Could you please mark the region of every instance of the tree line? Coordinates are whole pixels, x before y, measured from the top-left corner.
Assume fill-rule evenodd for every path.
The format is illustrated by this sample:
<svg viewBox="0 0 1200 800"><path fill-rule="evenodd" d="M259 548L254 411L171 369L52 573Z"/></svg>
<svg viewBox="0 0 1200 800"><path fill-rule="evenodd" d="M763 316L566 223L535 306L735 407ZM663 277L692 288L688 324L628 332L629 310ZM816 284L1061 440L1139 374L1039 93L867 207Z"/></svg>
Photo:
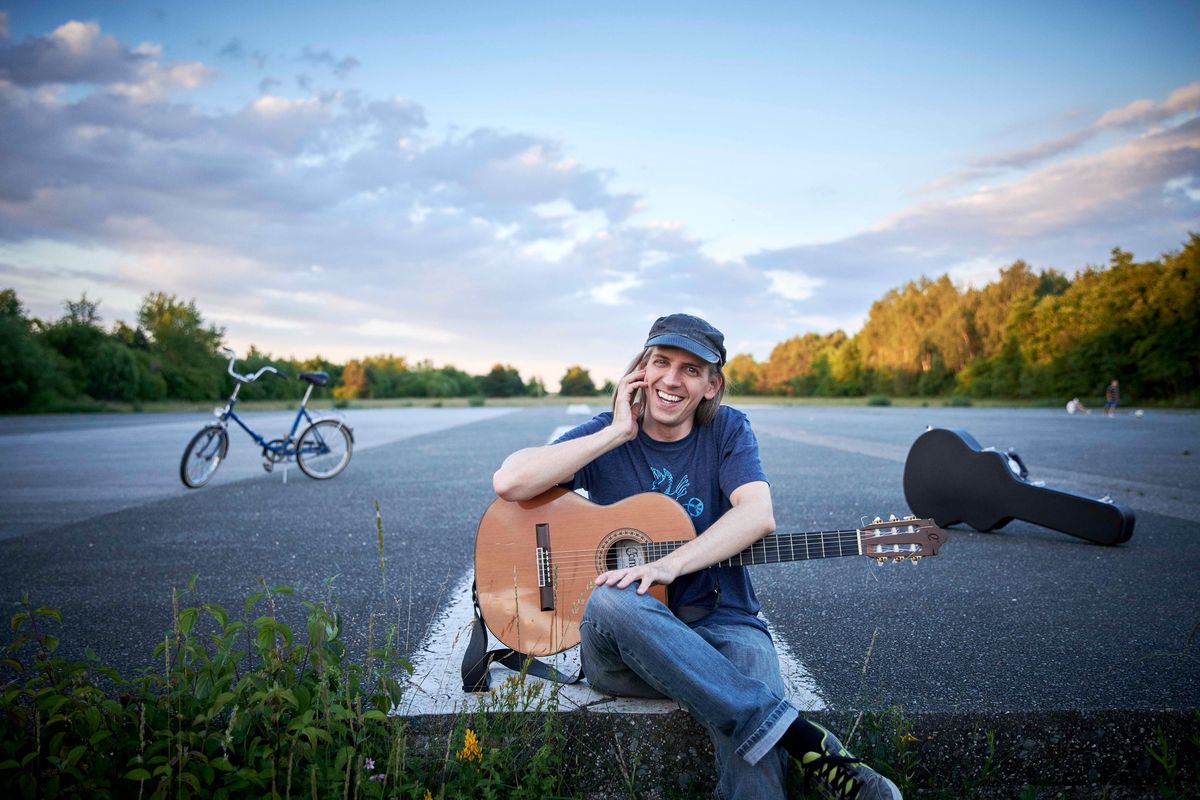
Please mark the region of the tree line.
<svg viewBox="0 0 1200 800"><path fill-rule="evenodd" d="M804 334L778 344L764 363L742 354L731 359L725 371L732 393L827 397L872 395L909 396L952 396L1016 399L1100 396L1111 378L1119 378L1124 394L1146 400L1175 400L1193 404L1200 399L1200 235L1192 233L1182 248L1151 261L1135 262L1130 253L1114 248L1109 265L1085 268L1072 279L1054 269L1035 271L1022 260L1005 267L997 280L981 288L959 289L946 274L935 279L921 278L889 291L873 305L859 333Z"/></svg>
<svg viewBox="0 0 1200 800"><path fill-rule="evenodd" d="M134 326L120 320L106 330L98 311L98 302L86 298L64 301L64 314L52 322L28 316L14 289L0 290L0 411L88 410L113 402L135 405L164 400L205 401L220 399L232 391L234 381L227 373L227 359L220 351L225 331L206 323L195 303L161 292L148 293L141 303ZM376 356L338 364L319 356L301 360L274 357L253 347L238 359L238 370L247 375L268 364L292 376L304 370L329 372L330 384L314 389L313 397L341 399L545 396L544 381L536 377L524 381L512 365L496 364L487 375L471 375L450 365L439 367L427 360L411 363L404 356ZM299 392L293 383L268 376L244 386L239 396L246 400L294 400ZM585 370L573 366L563 377L564 391L594 395L597 390Z"/></svg>
<svg viewBox="0 0 1200 800"><path fill-rule="evenodd" d="M1110 379L1117 376L1127 397L1195 403L1200 399L1200 235L1193 233L1183 247L1151 261L1136 262L1130 253L1114 248L1109 265L1086 268L1072 278L1052 269L1037 271L1021 260L1003 269L997 280L980 288L958 288L946 274L934 279L923 277L890 291L872 305L864 326L857 333L801 334L778 344L764 363L744 353L731 358L725 370L731 394L833 397L870 395L1023 399L1099 396ZM94 300L66 300L61 318L47 322L27 315L14 289L0 290L0 410L57 410L92 407L103 402L140 403L164 400L213 401L233 390L220 349L225 331L205 322L196 304L159 291L145 295L133 326L120 320L106 330ZM275 358L252 347L238 363L248 373L270 363L286 372L327 371L332 382L313 395L338 399L542 396L547 393L541 378L523 379L514 366L497 363L487 375L471 375L455 368L388 354L335 364L319 356L303 360ZM598 389L587 370L574 365L560 378L561 395L586 396L612 390L610 381ZM297 389L287 381L263 379L242 388L244 399L293 399Z"/></svg>

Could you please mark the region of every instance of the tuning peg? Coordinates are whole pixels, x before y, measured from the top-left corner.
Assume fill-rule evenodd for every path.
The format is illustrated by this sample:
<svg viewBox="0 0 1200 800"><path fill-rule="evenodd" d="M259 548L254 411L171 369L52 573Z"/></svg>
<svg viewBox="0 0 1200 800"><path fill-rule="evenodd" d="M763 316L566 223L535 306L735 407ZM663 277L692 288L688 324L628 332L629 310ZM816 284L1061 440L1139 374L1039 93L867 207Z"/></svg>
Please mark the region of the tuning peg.
<svg viewBox="0 0 1200 800"><path fill-rule="evenodd" d="M903 561L904 560L904 556L897 556L892 558L893 563L899 563Z"/></svg>
<svg viewBox="0 0 1200 800"><path fill-rule="evenodd" d="M884 521L878 516L876 516L872 522L872 525L876 524L880 524Z"/></svg>
<svg viewBox="0 0 1200 800"><path fill-rule="evenodd" d="M892 515L889 515L889 522L894 522L898 521L898 519L894 514L890 514Z"/></svg>
<svg viewBox="0 0 1200 800"><path fill-rule="evenodd" d="M915 555L911 557L910 556L910 561L915 564L915 563L919 562L922 558L923 557L919 555Z"/></svg>

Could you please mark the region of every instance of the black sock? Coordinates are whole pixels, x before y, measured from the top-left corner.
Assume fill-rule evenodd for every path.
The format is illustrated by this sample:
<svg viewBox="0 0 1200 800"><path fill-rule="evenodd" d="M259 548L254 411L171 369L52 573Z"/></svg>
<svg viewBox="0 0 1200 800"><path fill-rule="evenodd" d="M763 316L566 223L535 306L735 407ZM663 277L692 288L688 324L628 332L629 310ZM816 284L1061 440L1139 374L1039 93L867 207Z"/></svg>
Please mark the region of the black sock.
<svg viewBox="0 0 1200 800"><path fill-rule="evenodd" d="M819 754L823 752L821 745L824 732L806 720L799 718L789 726L778 743L793 757L801 761L804 754L814 752Z"/></svg>

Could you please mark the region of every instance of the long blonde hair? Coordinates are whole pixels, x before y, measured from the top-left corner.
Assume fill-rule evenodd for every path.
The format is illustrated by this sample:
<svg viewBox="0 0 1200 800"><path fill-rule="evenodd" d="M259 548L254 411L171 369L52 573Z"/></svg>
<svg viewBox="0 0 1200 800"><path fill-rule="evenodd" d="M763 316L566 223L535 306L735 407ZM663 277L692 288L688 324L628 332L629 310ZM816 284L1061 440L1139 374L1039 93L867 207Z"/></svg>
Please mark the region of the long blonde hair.
<svg viewBox="0 0 1200 800"><path fill-rule="evenodd" d="M705 425L713 421L722 402L725 389L725 381L720 364L707 364L709 378L720 377L717 391L712 399L703 398L698 405L694 415L696 425ZM625 377L640 367L643 361L647 359L655 347L649 347L642 350L629 364L621 377ZM614 413L617 400L617 390L614 386L612 397L612 406ZM637 418L641 419L645 412L645 401L643 397L642 408Z"/></svg>

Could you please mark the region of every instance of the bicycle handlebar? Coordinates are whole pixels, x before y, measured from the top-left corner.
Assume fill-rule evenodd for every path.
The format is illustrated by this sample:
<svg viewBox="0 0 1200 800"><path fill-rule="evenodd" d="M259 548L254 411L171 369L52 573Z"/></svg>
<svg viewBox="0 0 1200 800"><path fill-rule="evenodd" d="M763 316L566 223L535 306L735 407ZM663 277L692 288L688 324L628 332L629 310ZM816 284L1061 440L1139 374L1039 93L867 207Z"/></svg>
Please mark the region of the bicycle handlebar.
<svg viewBox="0 0 1200 800"><path fill-rule="evenodd" d="M262 375L269 372L274 374L283 375L279 370L272 366L264 366L252 375L248 376L240 374L234 371L234 364L236 360L236 353L232 348L223 347L221 351L229 356L229 360L228 373L234 378L240 382L247 383L255 381Z"/></svg>

